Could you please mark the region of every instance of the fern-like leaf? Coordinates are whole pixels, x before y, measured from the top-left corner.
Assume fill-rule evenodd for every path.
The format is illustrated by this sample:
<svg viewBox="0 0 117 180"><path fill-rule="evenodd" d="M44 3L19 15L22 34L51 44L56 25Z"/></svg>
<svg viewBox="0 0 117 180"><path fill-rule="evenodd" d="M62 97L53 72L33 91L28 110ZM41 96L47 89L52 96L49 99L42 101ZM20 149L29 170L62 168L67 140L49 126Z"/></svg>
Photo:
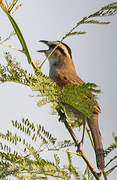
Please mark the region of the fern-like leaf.
<svg viewBox="0 0 117 180"><path fill-rule="evenodd" d="M115 139L115 143L113 143L105 150L104 151L105 158L109 153L110 153L117 148L117 135L116 137L114 133L112 134L113 136L114 141Z"/></svg>

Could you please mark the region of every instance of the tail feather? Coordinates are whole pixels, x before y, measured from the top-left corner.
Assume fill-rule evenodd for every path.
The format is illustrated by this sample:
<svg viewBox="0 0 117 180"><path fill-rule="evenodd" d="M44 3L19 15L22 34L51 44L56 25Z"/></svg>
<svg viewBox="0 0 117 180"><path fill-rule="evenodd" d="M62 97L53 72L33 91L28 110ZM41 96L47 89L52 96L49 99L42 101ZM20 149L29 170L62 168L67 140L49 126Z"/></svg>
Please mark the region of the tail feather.
<svg viewBox="0 0 117 180"><path fill-rule="evenodd" d="M97 166L100 171L103 171L104 169L104 153L103 149L97 149L95 150L96 156Z"/></svg>
<svg viewBox="0 0 117 180"><path fill-rule="evenodd" d="M94 142L95 152L96 156L97 166L100 171L103 171L104 169L104 165L105 167L104 162L104 153L103 146L102 142L101 135L99 128L98 119L98 113L95 113L92 118L93 119L89 119L87 120L89 128L90 128L92 136Z"/></svg>

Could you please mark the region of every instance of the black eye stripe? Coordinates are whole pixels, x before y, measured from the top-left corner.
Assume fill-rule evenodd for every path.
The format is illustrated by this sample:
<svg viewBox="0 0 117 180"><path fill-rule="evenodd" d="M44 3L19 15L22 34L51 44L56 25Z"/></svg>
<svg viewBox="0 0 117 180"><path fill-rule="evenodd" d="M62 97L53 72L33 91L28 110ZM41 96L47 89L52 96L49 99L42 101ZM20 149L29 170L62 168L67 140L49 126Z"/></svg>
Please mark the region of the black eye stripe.
<svg viewBox="0 0 117 180"><path fill-rule="evenodd" d="M64 43L62 43L67 49L70 56L72 59L71 49ZM66 56L66 54L64 50L59 46L57 48L60 52ZM50 48L55 48L56 44L52 44L51 46L50 44ZM58 40L58 42L59 42L59 41Z"/></svg>
<svg viewBox="0 0 117 180"><path fill-rule="evenodd" d="M68 45L62 42L62 43L67 49L71 58L72 58L72 54L71 50Z"/></svg>
<svg viewBox="0 0 117 180"><path fill-rule="evenodd" d="M55 49L57 49L63 54L66 56L66 54L63 49L59 46ZM56 46L57 45L53 44L49 47L52 48L54 49Z"/></svg>

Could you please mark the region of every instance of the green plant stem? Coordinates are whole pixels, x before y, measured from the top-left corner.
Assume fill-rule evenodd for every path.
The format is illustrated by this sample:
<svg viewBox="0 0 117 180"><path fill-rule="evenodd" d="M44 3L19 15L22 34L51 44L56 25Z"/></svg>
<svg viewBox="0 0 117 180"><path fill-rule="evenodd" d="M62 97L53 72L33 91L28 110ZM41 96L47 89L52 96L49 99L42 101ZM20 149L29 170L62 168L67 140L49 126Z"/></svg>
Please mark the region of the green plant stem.
<svg viewBox="0 0 117 180"><path fill-rule="evenodd" d="M107 174L108 173L104 172L103 173L104 180L107 180Z"/></svg>
<svg viewBox="0 0 117 180"><path fill-rule="evenodd" d="M108 175L116 168L117 168L117 165L116 165L107 171L106 172L107 176Z"/></svg>
<svg viewBox="0 0 117 180"><path fill-rule="evenodd" d="M106 164L105 168L114 160L117 158L117 156L115 156Z"/></svg>
<svg viewBox="0 0 117 180"><path fill-rule="evenodd" d="M9 14L14 7L18 1L19 0L14 0L11 5L8 9Z"/></svg>
<svg viewBox="0 0 117 180"><path fill-rule="evenodd" d="M91 132L86 125L86 130L90 140L93 148L94 150L94 143L92 137Z"/></svg>
<svg viewBox="0 0 117 180"><path fill-rule="evenodd" d="M23 50L21 50L10 45L5 44L0 42L0 46L1 44L3 46L14 50L17 51L24 53Z"/></svg>
<svg viewBox="0 0 117 180"><path fill-rule="evenodd" d="M71 127L66 120L65 123L64 121L65 126L69 132L74 142L78 147L79 143L79 142L76 137Z"/></svg>
<svg viewBox="0 0 117 180"><path fill-rule="evenodd" d="M96 172L92 166L86 155L83 151L82 149L81 152L81 156L84 160L91 171L94 176L96 180L101 180L101 174Z"/></svg>
<svg viewBox="0 0 117 180"><path fill-rule="evenodd" d="M11 23L18 38L22 46L24 52L27 57L29 65L31 63L32 65L32 60L29 52L25 41L23 36L18 26L13 18L3 3L1 1L0 5L3 11L5 12L9 19Z"/></svg>
<svg viewBox="0 0 117 180"><path fill-rule="evenodd" d="M85 17L83 18L70 30L61 40L61 42L66 39L69 35L70 34L80 25L84 23L88 18L89 17Z"/></svg>
<svg viewBox="0 0 117 180"><path fill-rule="evenodd" d="M39 68L41 71L41 69L43 65L49 57L50 57L60 44L61 43L60 41L48 55L44 60L40 66Z"/></svg>
<svg viewBox="0 0 117 180"><path fill-rule="evenodd" d="M100 174L97 174L97 173L92 166L87 157L83 151L84 150L80 150L80 154L81 156L84 160L90 169L92 173L97 180L100 180ZM71 127L65 119L64 124L65 126L69 132L73 140L77 147L78 149L79 147L79 143Z"/></svg>

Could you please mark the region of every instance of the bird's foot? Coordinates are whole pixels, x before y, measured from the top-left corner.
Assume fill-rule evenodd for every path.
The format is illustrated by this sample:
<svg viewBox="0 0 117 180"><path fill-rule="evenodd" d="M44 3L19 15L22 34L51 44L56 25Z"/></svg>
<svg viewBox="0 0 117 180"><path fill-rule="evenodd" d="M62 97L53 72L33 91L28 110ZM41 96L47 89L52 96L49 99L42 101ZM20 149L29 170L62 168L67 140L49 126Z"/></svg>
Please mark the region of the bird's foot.
<svg viewBox="0 0 117 180"><path fill-rule="evenodd" d="M80 153L83 148L83 143L84 142L80 141L77 147L77 151L76 152Z"/></svg>
<svg viewBox="0 0 117 180"><path fill-rule="evenodd" d="M66 121L66 116L64 112L60 111L59 112L59 116L60 114L59 121L64 122Z"/></svg>
<svg viewBox="0 0 117 180"><path fill-rule="evenodd" d="M60 117L59 120L61 122L65 122L66 121L66 117Z"/></svg>

